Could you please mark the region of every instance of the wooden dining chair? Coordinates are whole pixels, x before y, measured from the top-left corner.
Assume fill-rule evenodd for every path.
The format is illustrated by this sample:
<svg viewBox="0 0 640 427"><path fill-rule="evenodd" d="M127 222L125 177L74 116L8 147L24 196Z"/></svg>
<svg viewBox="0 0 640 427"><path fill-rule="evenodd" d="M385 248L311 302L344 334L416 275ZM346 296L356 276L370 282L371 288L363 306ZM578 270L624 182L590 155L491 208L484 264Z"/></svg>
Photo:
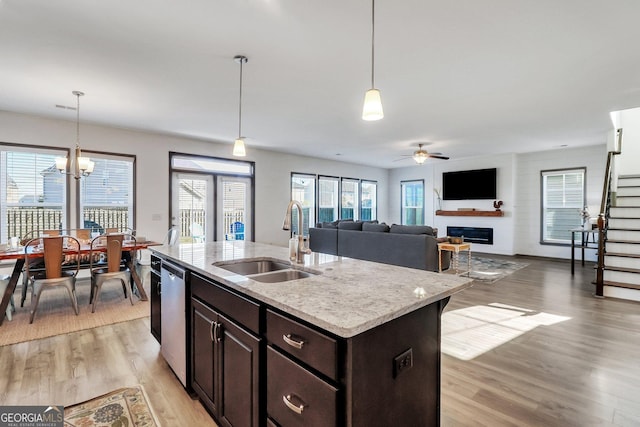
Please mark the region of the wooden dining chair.
<svg viewBox="0 0 640 427"><path fill-rule="evenodd" d="M120 231L119 228L105 228L105 234L115 234L119 232Z"/></svg>
<svg viewBox="0 0 640 427"><path fill-rule="evenodd" d="M94 313L100 293L103 284L108 281L119 280L122 285L124 293L124 297L128 298L127 283L131 283L131 274L127 263L123 261L123 252L122 248L125 240L132 240L135 244L135 238L127 234L105 234L92 239L91 243L90 252L91 287L90 300L90 304L92 304L92 313ZM134 305L133 295L129 295L130 303ZM106 254L106 259L101 255Z"/></svg>
<svg viewBox="0 0 640 427"><path fill-rule="evenodd" d="M30 324L33 322L42 293L46 289L61 285L67 289L75 314L79 314L75 287L76 277L80 269L80 242L72 236L53 236L31 239L25 246L25 273L28 285L31 289ZM35 258L44 258L44 268L33 269L29 267Z"/></svg>

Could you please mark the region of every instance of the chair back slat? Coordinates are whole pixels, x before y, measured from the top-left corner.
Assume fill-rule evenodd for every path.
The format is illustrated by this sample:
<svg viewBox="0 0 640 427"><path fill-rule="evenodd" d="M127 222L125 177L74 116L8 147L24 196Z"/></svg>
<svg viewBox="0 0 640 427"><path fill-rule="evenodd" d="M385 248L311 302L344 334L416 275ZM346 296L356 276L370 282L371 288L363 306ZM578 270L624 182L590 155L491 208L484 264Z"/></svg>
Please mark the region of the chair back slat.
<svg viewBox="0 0 640 427"><path fill-rule="evenodd" d="M120 270L121 261L122 257L122 246L124 235L120 234L116 234L114 235L107 235L107 266L109 272L116 272Z"/></svg>
<svg viewBox="0 0 640 427"><path fill-rule="evenodd" d="M55 237L49 237L43 238L44 259L46 275L47 278L58 278L62 276L62 264L64 256L63 253L63 237L59 236Z"/></svg>

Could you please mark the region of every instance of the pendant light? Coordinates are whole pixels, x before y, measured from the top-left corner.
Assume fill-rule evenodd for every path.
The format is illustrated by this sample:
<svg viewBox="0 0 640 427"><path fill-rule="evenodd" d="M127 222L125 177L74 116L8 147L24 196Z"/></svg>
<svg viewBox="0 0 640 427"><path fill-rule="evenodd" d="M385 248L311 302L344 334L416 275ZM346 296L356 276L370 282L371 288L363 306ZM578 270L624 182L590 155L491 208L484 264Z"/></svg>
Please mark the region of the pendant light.
<svg viewBox="0 0 640 427"><path fill-rule="evenodd" d="M80 123L80 97L85 95L80 91L73 91L72 94L77 97L77 106L76 110L77 114L76 127L76 136L75 159L71 161L74 166L72 171L67 172L66 167L69 162L67 157L59 157L55 159L56 167L61 173L73 176L77 180L87 176L93 172L95 164L90 158L82 156L79 141L80 143L80 133L79 129Z"/></svg>
<svg viewBox="0 0 640 427"><path fill-rule="evenodd" d="M234 143L233 150L233 155L235 156L242 157L246 156L246 151L244 142L244 138L241 131L242 117L242 93L243 73L242 75L243 68L243 64L247 63L248 58L242 55L236 55L234 58L235 61L240 64L240 74L239 97L238 136Z"/></svg>
<svg viewBox="0 0 640 427"><path fill-rule="evenodd" d="M362 119L368 121L373 121L382 119L384 116L379 89L375 89L374 79L375 57L374 40L375 42L375 0L372 0L372 20L371 51L371 87L365 94Z"/></svg>

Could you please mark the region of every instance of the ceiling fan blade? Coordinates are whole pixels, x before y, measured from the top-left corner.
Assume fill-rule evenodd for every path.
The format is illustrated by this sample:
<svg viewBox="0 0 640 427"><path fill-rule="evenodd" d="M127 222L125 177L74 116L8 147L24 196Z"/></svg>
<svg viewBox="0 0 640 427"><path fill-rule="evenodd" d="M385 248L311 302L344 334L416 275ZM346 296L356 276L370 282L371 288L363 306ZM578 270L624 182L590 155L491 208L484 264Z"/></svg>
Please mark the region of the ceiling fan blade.
<svg viewBox="0 0 640 427"><path fill-rule="evenodd" d="M450 158L446 156L445 156L429 154L429 157L432 158L448 160Z"/></svg>

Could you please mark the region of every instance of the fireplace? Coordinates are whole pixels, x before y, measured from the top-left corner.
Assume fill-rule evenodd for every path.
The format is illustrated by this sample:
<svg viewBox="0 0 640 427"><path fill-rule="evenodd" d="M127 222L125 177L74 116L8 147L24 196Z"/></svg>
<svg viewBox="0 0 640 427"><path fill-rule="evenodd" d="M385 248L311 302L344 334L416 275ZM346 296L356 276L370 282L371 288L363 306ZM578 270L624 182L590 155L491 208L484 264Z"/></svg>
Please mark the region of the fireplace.
<svg viewBox="0 0 640 427"><path fill-rule="evenodd" d="M463 236L465 242L493 245L493 228L465 227L453 226L447 226L447 236L455 236L453 237Z"/></svg>

